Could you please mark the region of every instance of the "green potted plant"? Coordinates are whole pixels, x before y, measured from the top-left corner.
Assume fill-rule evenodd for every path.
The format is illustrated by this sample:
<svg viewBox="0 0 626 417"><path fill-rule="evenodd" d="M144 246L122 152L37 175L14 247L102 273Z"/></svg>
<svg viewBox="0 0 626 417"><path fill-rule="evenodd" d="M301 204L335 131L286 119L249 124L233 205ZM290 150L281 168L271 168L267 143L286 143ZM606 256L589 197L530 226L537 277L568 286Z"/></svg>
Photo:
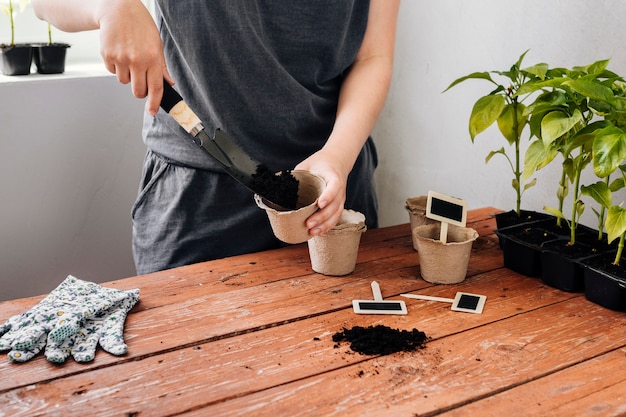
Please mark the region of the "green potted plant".
<svg viewBox="0 0 626 417"><path fill-rule="evenodd" d="M47 25L47 32L48 42L34 45L33 57L38 73L43 74L59 74L65 71L66 52L70 45L66 43L57 43L52 41L52 29L49 23Z"/></svg>
<svg viewBox="0 0 626 417"><path fill-rule="evenodd" d="M15 16L18 12L22 12L28 3L28 0L19 0L19 9L15 8L13 0L8 0L8 4L0 4L3 13L8 17L10 26L11 36L10 42L7 44L4 43L0 44L0 54L2 57L2 73L5 75L26 75L30 73L32 58L32 46L28 44L15 43Z"/></svg>
<svg viewBox="0 0 626 417"><path fill-rule="evenodd" d="M531 90L541 87L545 91L528 109L533 136L537 138L529 147L526 154L524 172L532 172L551 163L558 155L562 156L561 174L557 189L558 208L545 206L545 210L556 217L557 221L550 230L564 237L544 244L541 253L541 275L545 283L562 290L575 292L583 289L583 271L576 260L605 247L605 242L601 241L602 232L579 226L579 220L586 207L582 199L586 189L581 182L581 175L594 159L594 144L600 132L611 123L605 116L615 105L616 97L612 87L622 79L613 72L606 70L609 60L601 60L585 66L568 69L560 68L549 70L549 81L535 86L526 86ZM570 191L572 195L569 216L565 215L564 202ZM599 219L604 217L603 210L597 212Z"/></svg>
<svg viewBox="0 0 626 417"><path fill-rule="evenodd" d="M523 94L522 90L526 85L544 81L548 68L547 64L541 63L522 69L522 62L528 51L525 51L508 70L500 71L475 72L454 80L444 91L448 91L453 87L469 79L480 79L485 80L492 84L492 90L486 95L479 98L475 103L472 109L469 120L469 131L472 142L480 134L496 123L500 133L508 146L514 148L509 150L503 146L496 150L490 152L485 159L486 164L496 155L504 156L511 168L513 176L511 184L516 196L515 208L506 214L496 216L499 228L522 221L528 220L534 213L522 209L522 196L525 191L536 184L536 179L530 180L527 176L523 176L523 167L524 155L521 147L523 134L528 130L529 116L525 110L536 94L536 89ZM508 221L504 219L508 216L513 219Z"/></svg>
<svg viewBox="0 0 626 417"><path fill-rule="evenodd" d="M583 189L584 194L592 197L599 205L598 218L603 219L602 213L606 213L606 221L599 224L600 229L605 226L608 244L618 240L617 246L597 255L586 258L580 262L584 269L585 296L591 301L614 310L626 310L626 262L623 258L623 250L626 237L626 210L623 206L623 202L614 205L613 194L626 188L626 123L626 90L623 83L617 82L611 87L616 96L611 105L604 109L603 116L608 125L596 134L593 145L593 163L594 171L599 180ZM617 173L617 178L611 181L610 176Z"/></svg>

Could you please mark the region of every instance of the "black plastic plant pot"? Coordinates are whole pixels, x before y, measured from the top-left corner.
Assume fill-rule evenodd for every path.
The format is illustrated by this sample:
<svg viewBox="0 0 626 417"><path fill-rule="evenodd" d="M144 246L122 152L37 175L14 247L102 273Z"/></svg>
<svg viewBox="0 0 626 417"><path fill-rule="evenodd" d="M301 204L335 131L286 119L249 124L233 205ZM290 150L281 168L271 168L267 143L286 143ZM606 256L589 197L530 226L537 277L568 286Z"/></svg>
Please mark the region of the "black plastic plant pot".
<svg viewBox="0 0 626 417"><path fill-rule="evenodd" d="M0 49L1 54L2 73L9 76L24 75L30 74L32 59L32 46L23 44L7 45L1 44Z"/></svg>
<svg viewBox="0 0 626 417"><path fill-rule="evenodd" d="M626 260L623 256L619 266L613 265L612 261L616 254L607 253L590 257L580 262L584 267L584 276L585 296L588 300L606 308L617 311L626 311Z"/></svg>
<svg viewBox="0 0 626 417"><path fill-rule="evenodd" d="M540 277L542 270L542 261L541 257L543 244L557 239L559 237L540 228L531 226L536 223L512 226L494 231L500 240L500 244L503 252L504 266L514 271L530 277Z"/></svg>
<svg viewBox="0 0 626 417"><path fill-rule="evenodd" d="M515 210L510 210L510 211L498 213L494 215L496 221L496 225L499 230L503 228L541 220L553 218L551 214L528 210L520 210L520 215L518 216Z"/></svg>
<svg viewBox="0 0 626 417"><path fill-rule="evenodd" d="M572 245L568 245L568 240L564 239L560 239L544 243L542 247L541 258L541 277L544 283L549 286L567 292L581 292L584 288L584 269L579 260L590 256L593 252L593 248L589 246L579 243Z"/></svg>
<svg viewBox="0 0 626 417"><path fill-rule="evenodd" d="M43 74L59 74L65 71L66 52L70 45L62 43L54 43L52 44L38 44L34 45L33 57L38 73Z"/></svg>

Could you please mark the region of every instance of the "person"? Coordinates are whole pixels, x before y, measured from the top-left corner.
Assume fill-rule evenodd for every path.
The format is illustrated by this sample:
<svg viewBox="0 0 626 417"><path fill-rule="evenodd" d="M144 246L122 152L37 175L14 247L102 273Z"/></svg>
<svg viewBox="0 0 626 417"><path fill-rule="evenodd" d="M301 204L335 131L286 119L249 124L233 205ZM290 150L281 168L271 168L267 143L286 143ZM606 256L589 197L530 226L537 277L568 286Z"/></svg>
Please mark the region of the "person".
<svg viewBox="0 0 626 417"><path fill-rule="evenodd" d="M378 227L374 174L378 156L370 134L384 104L391 81L399 0L321 0L312 2L247 0L178 1L156 0L152 15L140 0L32 0L36 16L67 32L99 29L101 54L106 68L123 84L129 84L134 96L146 99L143 136L147 149L138 196L132 209L133 229L133 252L138 275L197 262L278 247L265 212L256 206L252 193L225 173L219 165L194 145L185 131L160 107L164 81L172 85L200 118L209 134L221 128L255 159L275 172L287 169L305 169L324 178L327 186L318 200L319 210L305 221L312 237L327 232L338 222L344 207L364 213L368 228Z"/></svg>

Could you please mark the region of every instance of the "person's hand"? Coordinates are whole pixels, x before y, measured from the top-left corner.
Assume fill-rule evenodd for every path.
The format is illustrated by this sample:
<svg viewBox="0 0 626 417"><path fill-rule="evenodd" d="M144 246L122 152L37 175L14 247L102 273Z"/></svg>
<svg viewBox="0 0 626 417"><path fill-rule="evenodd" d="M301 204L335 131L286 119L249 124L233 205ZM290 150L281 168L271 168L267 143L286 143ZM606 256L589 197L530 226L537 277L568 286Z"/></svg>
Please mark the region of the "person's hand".
<svg viewBox="0 0 626 417"><path fill-rule="evenodd" d="M97 13L100 30L100 45L105 67L112 73L117 75L119 82L126 84L130 83L133 95L139 98L147 98L146 109L152 115L156 114L159 108L163 90L163 79L171 84L175 84L166 68L162 42L154 20L144 5L138 0L107 0L100 3Z"/></svg>
<svg viewBox="0 0 626 417"><path fill-rule="evenodd" d="M326 151L322 149L303 161L294 168L298 170L306 170L323 178L326 183L326 187L318 201L319 210L309 217L306 222L310 235L315 236L327 232L335 226L339 220L343 211L346 198L347 179L350 169L344 166L342 158L338 157L331 152Z"/></svg>

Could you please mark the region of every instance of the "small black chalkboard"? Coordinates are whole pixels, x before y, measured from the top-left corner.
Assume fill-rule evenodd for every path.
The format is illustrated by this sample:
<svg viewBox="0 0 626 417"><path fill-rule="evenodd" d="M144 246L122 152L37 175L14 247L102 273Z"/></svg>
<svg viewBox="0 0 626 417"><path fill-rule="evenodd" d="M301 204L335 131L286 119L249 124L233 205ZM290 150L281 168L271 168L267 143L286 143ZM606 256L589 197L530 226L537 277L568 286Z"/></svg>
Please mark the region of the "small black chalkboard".
<svg viewBox="0 0 626 417"><path fill-rule="evenodd" d="M466 225L467 209L467 205L465 201L461 199L444 195L433 191L429 191L428 196L426 210L426 217L443 222L463 227Z"/></svg>

